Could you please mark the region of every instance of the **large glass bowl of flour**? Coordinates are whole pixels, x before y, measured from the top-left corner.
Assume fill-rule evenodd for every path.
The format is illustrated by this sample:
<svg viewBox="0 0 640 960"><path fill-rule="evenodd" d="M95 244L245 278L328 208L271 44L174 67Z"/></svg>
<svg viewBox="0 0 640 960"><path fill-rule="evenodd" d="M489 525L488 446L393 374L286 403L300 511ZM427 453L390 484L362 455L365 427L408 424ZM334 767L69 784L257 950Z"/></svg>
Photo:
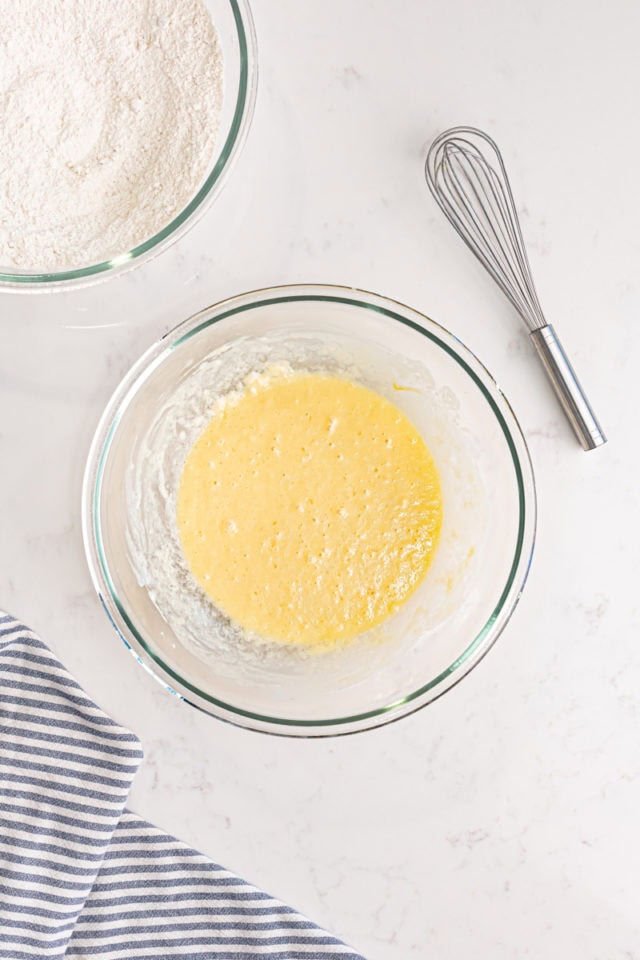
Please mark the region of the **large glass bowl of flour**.
<svg viewBox="0 0 640 960"><path fill-rule="evenodd" d="M247 0L149 0L144 4L131 4L129 0L112 0L107 4L91 0L28 0L23 4L6 4L3 55L0 65L0 95L5 103L0 191L4 205L0 219L0 288L35 291L81 285L133 267L158 254L187 231L218 194L247 135L254 104L256 80L256 45L252 20Z"/></svg>
<svg viewBox="0 0 640 960"><path fill-rule="evenodd" d="M96 590L113 626L137 659L173 694L219 718L261 731L298 736L326 736L368 729L408 715L450 690L488 652L510 618L526 580L534 542L536 504L533 474L524 438L505 396L477 358L449 332L414 310L375 294L332 286L289 286L253 292L222 302L185 321L152 346L121 382L102 417L88 458L83 495L83 530L88 561ZM314 650L302 643L280 643L252 635L211 603L185 567L177 531L177 494L180 475L190 448L219 402L233 402L233 394L249 377L285 364L295 371L321 371L363 385L395 405L415 426L433 457L442 489L442 528L432 564L417 590L388 618L336 648ZM265 556L254 556L255 567L243 579L247 591L256 590ZM321 497L322 478L309 472L309 497ZM249 514L263 494L257 489L245 513ZM295 514L290 532L299 529ZM242 532L245 514L237 514Z"/></svg>

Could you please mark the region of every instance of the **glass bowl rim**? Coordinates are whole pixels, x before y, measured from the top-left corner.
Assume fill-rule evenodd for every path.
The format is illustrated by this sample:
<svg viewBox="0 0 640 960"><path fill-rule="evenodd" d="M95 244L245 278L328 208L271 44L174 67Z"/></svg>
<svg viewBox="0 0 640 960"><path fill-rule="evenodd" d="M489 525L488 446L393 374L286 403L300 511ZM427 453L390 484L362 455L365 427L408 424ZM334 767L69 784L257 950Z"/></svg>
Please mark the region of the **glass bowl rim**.
<svg viewBox="0 0 640 960"><path fill-rule="evenodd" d="M422 313L398 301L354 287L323 284L291 284L259 289L236 295L205 308L173 327L150 347L125 374L106 405L93 438L86 465L82 494L83 539L90 573L100 601L114 629L138 662L169 692L207 714L241 727L277 735L314 738L342 735L380 726L409 715L434 701L459 682L480 661L497 640L515 610L527 580L535 544L537 502L535 483L530 454L520 425L502 389L474 353L455 335ZM515 550L507 580L487 621L455 661L428 682L390 704L350 716L310 720L273 717L227 703L203 691L172 669L136 629L113 585L103 547L99 509L105 463L120 418L133 394L168 354L203 329L244 311L279 303L308 300L342 304L369 309L412 328L439 346L466 371L480 391L498 421L510 452L518 486L519 519ZM510 429L505 418L512 420Z"/></svg>
<svg viewBox="0 0 640 960"><path fill-rule="evenodd" d="M240 63L240 77L231 125L220 154L204 181L186 206L167 224L150 237L135 246L130 250L100 262L77 268L55 271L9 270L0 264L0 292L42 292L75 288L111 278L152 259L183 236L209 207L222 188L247 136L255 105L257 85L257 42L254 24L248 0L228 0L237 33Z"/></svg>

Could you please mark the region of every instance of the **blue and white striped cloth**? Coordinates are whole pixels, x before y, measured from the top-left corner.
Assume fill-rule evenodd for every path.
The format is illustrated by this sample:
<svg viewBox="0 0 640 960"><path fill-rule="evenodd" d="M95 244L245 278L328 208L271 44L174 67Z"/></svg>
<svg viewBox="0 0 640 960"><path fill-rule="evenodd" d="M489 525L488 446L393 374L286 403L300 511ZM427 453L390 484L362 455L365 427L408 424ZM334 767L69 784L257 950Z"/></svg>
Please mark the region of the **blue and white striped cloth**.
<svg viewBox="0 0 640 960"><path fill-rule="evenodd" d="M106 716L86 695L37 636L18 621L0 612L0 958L11 960L82 958L97 960L166 960L176 957L198 960L363 960L358 954L293 910L250 885L127 810L124 805L143 754L138 739Z"/></svg>

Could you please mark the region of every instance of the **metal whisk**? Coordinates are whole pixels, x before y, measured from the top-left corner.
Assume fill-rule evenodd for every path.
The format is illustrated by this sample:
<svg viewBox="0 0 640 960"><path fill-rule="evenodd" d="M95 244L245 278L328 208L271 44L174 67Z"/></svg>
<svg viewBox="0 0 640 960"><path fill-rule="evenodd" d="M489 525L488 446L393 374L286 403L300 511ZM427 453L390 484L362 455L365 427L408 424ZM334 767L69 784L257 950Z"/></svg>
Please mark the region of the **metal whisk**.
<svg viewBox="0 0 640 960"><path fill-rule="evenodd" d="M477 128L461 126L444 131L432 143L427 156L425 172L428 185L435 199L457 232L495 280L524 321L557 395L577 437L586 451L606 443L606 438L552 326L546 322L537 296L505 167L498 148L491 138Z"/></svg>

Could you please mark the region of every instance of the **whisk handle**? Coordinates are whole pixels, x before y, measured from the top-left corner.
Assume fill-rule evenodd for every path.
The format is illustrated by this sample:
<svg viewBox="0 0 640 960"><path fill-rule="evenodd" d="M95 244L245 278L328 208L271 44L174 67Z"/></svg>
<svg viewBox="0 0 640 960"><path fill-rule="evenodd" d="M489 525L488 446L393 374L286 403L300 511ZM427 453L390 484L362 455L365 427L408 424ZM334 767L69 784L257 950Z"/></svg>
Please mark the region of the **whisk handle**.
<svg viewBox="0 0 640 960"><path fill-rule="evenodd" d="M533 331L530 335L534 345L544 365L554 389L578 439L585 450L592 450L606 443L606 438L587 399L578 379L552 325L548 324Z"/></svg>

